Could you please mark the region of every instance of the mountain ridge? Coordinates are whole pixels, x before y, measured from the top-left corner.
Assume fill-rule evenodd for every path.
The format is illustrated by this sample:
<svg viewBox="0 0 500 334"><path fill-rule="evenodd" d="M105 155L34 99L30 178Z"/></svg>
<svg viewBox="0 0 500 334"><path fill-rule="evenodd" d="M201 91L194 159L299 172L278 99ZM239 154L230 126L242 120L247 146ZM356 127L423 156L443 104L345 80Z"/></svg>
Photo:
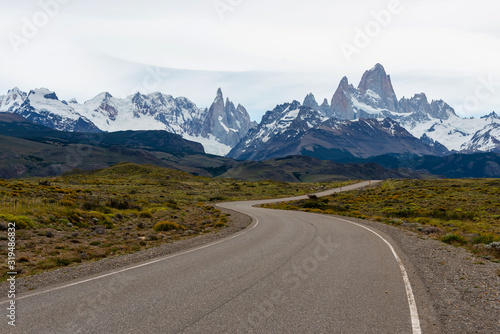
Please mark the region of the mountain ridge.
<svg viewBox="0 0 500 334"><path fill-rule="evenodd" d="M0 112L16 113L33 122L61 131L90 132L109 132L131 130L165 130L182 136L186 139L201 142L210 153L224 155L256 124L250 120L249 114L240 103L236 108L233 102L228 99L222 102L222 111L218 110L219 100L223 91L219 88L214 102L210 108L198 108L195 104L185 97L176 97L158 92L147 94L137 93L121 99L113 97L109 92L104 92L80 105L74 98L68 102L59 100L56 93L45 88L35 89L26 94L17 88L13 88L4 96L0 96Z"/></svg>

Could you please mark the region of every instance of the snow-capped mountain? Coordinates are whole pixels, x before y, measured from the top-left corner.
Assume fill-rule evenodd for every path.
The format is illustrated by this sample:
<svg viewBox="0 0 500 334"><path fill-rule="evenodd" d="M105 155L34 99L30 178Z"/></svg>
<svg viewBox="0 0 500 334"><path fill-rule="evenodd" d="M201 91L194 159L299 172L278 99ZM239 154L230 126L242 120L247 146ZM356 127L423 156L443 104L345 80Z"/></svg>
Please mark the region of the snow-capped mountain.
<svg viewBox="0 0 500 334"><path fill-rule="evenodd" d="M480 119L463 119L457 116L453 108L441 100L429 102L424 93L398 100L390 78L382 65L378 64L371 69L365 72L357 88L350 84L347 78L343 77L329 105L327 100L319 106L313 94L308 94L302 104L296 101L278 106L265 114L259 126L249 131L248 135L227 155L232 158L259 160L294 154L312 155L318 157L330 159L341 159L346 153L356 157L365 157L392 153L397 154L444 155L454 151L467 153L493 151L498 150L500 120L495 113Z"/></svg>
<svg viewBox="0 0 500 334"><path fill-rule="evenodd" d="M214 136L220 141L225 144L230 148L234 147L248 132L249 130L257 125L256 123L251 121L250 117L246 109L240 104L236 107L228 98L225 103L222 91L219 87L217 95L212 105L207 112L201 125L200 133L202 137Z"/></svg>
<svg viewBox="0 0 500 334"><path fill-rule="evenodd" d="M342 79L332 99L331 108L334 114L341 119L351 120L362 118L377 118L388 117L399 121L412 122L420 122L425 120L438 119L443 120L456 115L454 110L443 101L433 101L429 103L424 93L418 94L411 98L403 98L398 101L389 75L387 75L383 66L378 64L371 69L365 72L357 88L350 84L346 76Z"/></svg>
<svg viewBox="0 0 500 334"><path fill-rule="evenodd" d="M247 133L249 129L255 126L244 107L240 105L235 108L233 103L228 99L224 105L222 92L219 88L214 102L210 109L201 109L188 99L184 97L175 98L170 95L155 93L145 95L139 93L123 98L117 98L106 92L100 94L82 104L73 99L68 102L59 100L56 94L46 89L36 89L26 94L17 89L13 89L5 96L0 97L0 111L16 113L31 121L59 130L85 132L111 132L129 130L162 130L181 135L186 139L199 142L205 146L205 152L224 156Z"/></svg>
<svg viewBox="0 0 500 334"><path fill-rule="evenodd" d="M58 130L88 132L134 130L164 130L202 144L208 154L226 155L240 159L247 158L276 157L278 153L310 152L312 147L339 150L356 156L375 155L387 153L406 153L443 155L452 152L472 153L477 152L498 152L500 137L499 131L500 117L494 113L479 119L460 118L451 106L441 100L429 101L424 93L398 99L389 76L382 65L378 64L365 72L357 88L350 84L347 76L342 79L330 102L326 98L320 105L312 94L308 94L302 104L296 101L280 105L265 114L260 124L251 121L248 113L243 106L235 104L223 96L222 89L218 90L214 101L209 108L201 108L185 97L175 97L161 93L143 94L138 93L124 98L117 98L105 92L82 104L73 99L68 102L59 100L56 94L46 89L34 89L27 94L15 88L0 98L0 112L16 113L32 121ZM371 128L377 128L378 134L394 146L392 150L377 139L371 140L379 146L363 144L363 140L376 135ZM356 151L354 142L341 137L340 128L347 135L357 139L366 152ZM416 138L411 139L399 129L393 133L385 130L394 128L395 122ZM399 133L406 144L400 145L395 142L395 133ZM358 131L367 130L367 135ZM408 152L401 152L405 146ZM337 146L342 142L346 147ZM410 142L417 146L411 148Z"/></svg>
<svg viewBox="0 0 500 334"><path fill-rule="evenodd" d="M9 91L7 95L0 98L1 104L0 111L16 113L28 120L35 123L59 130L64 131L91 132L100 132L100 129L95 126L90 120L76 111L64 101L60 101L55 93L44 88L32 90L27 94L15 88Z"/></svg>
<svg viewBox="0 0 500 334"><path fill-rule="evenodd" d="M402 98L398 101L389 76L382 65L378 64L371 69L365 72L357 88L350 84L345 76L342 80L332 99L331 108L333 115L341 119L350 120L364 118L379 118L386 117L395 120L415 136L419 138L430 139L445 146L449 150L458 152L464 150L470 151L471 147L477 151L488 151L491 143L484 141L485 146L471 146L467 145L478 132L485 132L485 127L492 123L500 123L498 117L487 117L479 119L463 119L457 116L453 108L441 100L429 102L425 93L417 94L410 98ZM499 137L494 137L499 141Z"/></svg>
<svg viewBox="0 0 500 334"><path fill-rule="evenodd" d="M487 125L482 129L476 132L470 141L462 145L461 149L465 152L493 152L500 153L500 123L500 119L495 113L494 116L490 116L482 119L496 118L497 122L492 122Z"/></svg>
<svg viewBox="0 0 500 334"><path fill-rule="evenodd" d="M28 95L24 92L23 92L16 87L11 90L8 91L7 95L1 96L0 97L0 112L12 112L18 109L24 101Z"/></svg>
<svg viewBox="0 0 500 334"><path fill-rule="evenodd" d="M348 157L366 158L371 156L391 153L396 154L440 155L442 147L429 145L413 136L396 122L388 118L380 119L341 120L329 118L324 112L312 109L295 101L293 102L277 106L274 110L267 112L262 121L256 128L250 130L246 136L227 156L240 160L263 160L294 155L305 155L327 160L336 160Z"/></svg>

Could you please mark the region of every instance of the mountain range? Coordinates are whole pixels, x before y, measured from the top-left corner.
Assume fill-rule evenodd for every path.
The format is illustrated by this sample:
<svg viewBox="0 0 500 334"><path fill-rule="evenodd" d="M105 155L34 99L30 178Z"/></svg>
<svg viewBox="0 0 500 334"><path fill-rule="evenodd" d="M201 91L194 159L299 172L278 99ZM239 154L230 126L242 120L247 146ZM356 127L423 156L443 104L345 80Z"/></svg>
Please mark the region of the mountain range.
<svg viewBox="0 0 500 334"><path fill-rule="evenodd" d="M286 182L313 182L348 179L421 178L452 177L456 178L471 177L500 177L500 155L495 153L455 154L444 156L427 155L423 156L409 156L390 154L366 158L358 158L346 154L339 163L302 155L298 155L261 161L240 161L205 153L201 144L183 139L180 135L173 134L163 130L102 132L92 133L58 131L29 121L18 115L10 113L0 113L0 178L8 178L50 176L106 168L121 162L131 162L139 164L148 164L180 170L196 175L211 177L227 177L251 181L271 179Z"/></svg>
<svg viewBox="0 0 500 334"><path fill-rule="evenodd" d="M308 94L302 104L297 101L280 105L266 113L258 126L250 130L240 143L233 148L227 156L240 160L258 160L283 157L289 155L300 154L329 160L340 161L347 157L362 158L387 154L414 155L418 156L429 155L439 156L455 153L500 152L500 117L494 112L479 119L462 119L455 113L454 109L442 100L429 102L424 93L417 94L410 98L397 98L390 78L382 65L378 64L371 69L365 72L357 88L350 84L346 76L342 79L329 104L326 100L319 106L313 94Z"/></svg>
<svg viewBox="0 0 500 334"><path fill-rule="evenodd" d="M71 132L101 133L135 130L161 130L182 136L182 138L202 144L206 153L242 160L262 160L297 155L302 155L336 161L348 159L360 159L389 154L405 156L443 156L456 153L500 152L500 118L495 112L478 119L460 118L452 107L442 100L429 101L424 93L398 99L390 78L382 65L378 64L365 72L357 88L350 84L348 78L342 78L330 102L326 98L320 105L311 92L302 102L294 101L281 104L266 112L260 123L253 122L245 108L225 98L220 88L210 108L201 108L187 98L168 95L162 93L140 94L119 98L105 92L83 103L79 103L74 99L67 101L59 99L56 93L44 88L24 92L15 88L0 97L0 112L14 113L34 123L57 130Z"/></svg>
<svg viewBox="0 0 500 334"><path fill-rule="evenodd" d="M170 95L155 93L145 95L139 93L123 98L117 98L106 92L100 94L82 104L73 99L68 102L59 99L56 93L44 88L31 90L28 94L15 87L4 96L0 96L0 112L7 112L17 114L32 122L60 131L81 132L110 132L132 130L163 130L180 135L184 138L201 143L207 152L223 156L229 152L256 123L251 121L248 113L242 105L235 106L228 98L225 102L221 88L217 92L217 96L210 108L199 108L187 98L181 97L175 98Z"/></svg>
<svg viewBox="0 0 500 334"><path fill-rule="evenodd" d="M389 169L373 162L349 164L348 165L301 156L271 160L264 162L238 162L229 158L206 154L201 144L183 139L180 135L173 134L163 130L102 132L92 133L58 131L29 121L18 115L10 113L0 113L0 178L38 177L43 176L56 176L66 173L77 173L106 168L121 162L131 162L139 164L148 164L180 170L196 175L208 177L228 177L252 181L270 179L286 182L310 182L347 179L357 179L423 177L425 173L418 173L407 170Z"/></svg>

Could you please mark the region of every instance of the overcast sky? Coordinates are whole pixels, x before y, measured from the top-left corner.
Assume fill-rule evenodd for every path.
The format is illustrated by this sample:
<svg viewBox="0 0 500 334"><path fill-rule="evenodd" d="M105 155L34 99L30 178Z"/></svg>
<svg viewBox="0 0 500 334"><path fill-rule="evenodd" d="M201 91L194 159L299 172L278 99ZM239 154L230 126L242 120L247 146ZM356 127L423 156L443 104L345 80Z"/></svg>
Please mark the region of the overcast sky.
<svg viewBox="0 0 500 334"><path fill-rule="evenodd" d="M176 96L186 96L201 107L210 106L219 86L233 102L245 105L254 120L259 120L265 111L280 103L303 99L307 93L313 92L320 104L325 97L330 101L343 75L356 87L364 71L381 62L390 75L398 98L424 92L432 99L442 99L452 105L461 116L480 116L493 111L500 112L500 37L499 2L492 0L382 0L301 0L135 0L30 0L14 1L0 0L0 96L15 85L25 91L42 86L56 91L61 100L76 97L81 103L106 90L118 98L139 91L146 93L159 91Z"/></svg>

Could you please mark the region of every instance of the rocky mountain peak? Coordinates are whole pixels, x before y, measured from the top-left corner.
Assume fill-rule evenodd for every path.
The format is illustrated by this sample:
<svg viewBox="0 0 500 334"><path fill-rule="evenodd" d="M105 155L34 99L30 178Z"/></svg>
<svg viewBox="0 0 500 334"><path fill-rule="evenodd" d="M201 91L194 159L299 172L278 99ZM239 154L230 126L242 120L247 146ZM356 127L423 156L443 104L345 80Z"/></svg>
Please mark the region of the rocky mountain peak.
<svg viewBox="0 0 500 334"><path fill-rule="evenodd" d="M332 98L331 103L331 116L338 115L341 119L352 120L356 118L351 99L351 95L355 94L355 88L349 84L347 77L343 77L337 89Z"/></svg>
<svg viewBox="0 0 500 334"><path fill-rule="evenodd" d="M249 114L244 107L240 105L236 108L233 102L228 97L224 103L224 97L221 88L218 88L217 94L204 119L201 126L201 133L203 137L207 137L211 134L216 137L219 142L230 147L234 147L247 133L249 129L253 128L255 124L251 122Z"/></svg>
<svg viewBox="0 0 500 334"><path fill-rule="evenodd" d="M331 109L327 99L325 98L323 102L320 106L320 110L326 115L332 116L331 113Z"/></svg>
<svg viewBox="0 0 500 334"><path fill-rule="evenodd" d="M224 101L224 98L223 93L221 88L218 88L216 95L215 101L221 100L219 101Z"/></svg>
<svg viewBox="0 0 500 334"><path fill-rule="evenodd" d="M482 117L480 118L483 119L491 119L492 121L495 120L499 120L500 118L500 117L494 110L493 112L489 114Z"/></svg>
<svg viewBox="0 0 500 334"><path fill-rule="evenodd" d="M358 90L364 103L368 102L378 108L396 111L398 110L398 101L392 85L391 79L381 64L376 64L373 68L365 72L358 86Z"/></svg>
<svg viewBox="0 0 500 334"><path fill-rule="evenodd" d="M435 100L433 100L430 105L431 110L430 115L431 116L438 119L445 120L449 119L451 117L458 117L456 114L454 109L442 100L433 101Z"/></svg>
<svg viewBox="0 0 500 334"><path fill-rule="evenodd" d="M19 87L14 87L13 89L9 90L8 91L7 95L11 95L15 94L22 95L26 95L26 93L25 93L18 88Z"/></svg>
<svg viewBox="0 0 500 334"><path fill-rule="evenodd" d="M7 95L3 96L0 96L0 112L11 112L18 108L22 105L24 101L27 97L27 94L19 89L20 88L15 87L7 92Z"/></svg>
<svg viewBox="0 0 500 334"><path fill-rule="evenodd" d="M340 82L337 90L339 90L339 89L347 92L349 90L349 86L350 86L348 78L345 75L341 80Z"/></svg>
<svg viewBox="0 0 500 334"><path fill-rule="evenodd" d="M320 109L320 107L317 102L313 93L309 93L305 98L303 103L303 107L304 106L311 108L312 110L319 111Z"/></svg>

